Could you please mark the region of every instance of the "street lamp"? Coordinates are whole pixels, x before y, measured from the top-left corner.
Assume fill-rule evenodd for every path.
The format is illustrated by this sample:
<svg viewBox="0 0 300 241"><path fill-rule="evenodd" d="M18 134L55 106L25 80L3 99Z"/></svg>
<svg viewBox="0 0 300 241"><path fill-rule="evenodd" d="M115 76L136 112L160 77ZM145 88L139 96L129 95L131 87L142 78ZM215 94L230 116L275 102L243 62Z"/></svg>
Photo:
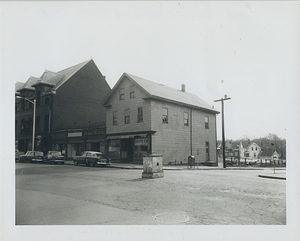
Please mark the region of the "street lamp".
<svg viewBox="0 0 300 241"><path fill-rule="evenodd" d="M219 99L221 100L216 100L213 102L217 102L221 101L222 103L222 141L223 157L223 167L226 168L225 153L225 137L224 122L224 102L225 100L229 100L232 98L227 98L227 95L225 95L224 98Z"/></svg>
<svg viewBox="0 0 300 241"><path fill-rule="evenodd" d="M27 98L18 96L16 96L17 98L26 100L33 104L34 111L33 120L33 130L32 145L32 151L34 151L35 137L35 127L36 111L36 99L35 99L32 101Z"/></svg>

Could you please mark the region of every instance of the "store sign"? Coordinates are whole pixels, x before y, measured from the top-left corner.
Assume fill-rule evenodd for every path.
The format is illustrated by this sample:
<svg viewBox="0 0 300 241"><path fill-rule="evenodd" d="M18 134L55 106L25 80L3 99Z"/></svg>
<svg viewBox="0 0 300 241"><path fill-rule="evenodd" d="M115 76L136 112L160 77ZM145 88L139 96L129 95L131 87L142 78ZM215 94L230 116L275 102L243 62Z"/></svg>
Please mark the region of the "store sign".
<svg viewBox="0 0 300 241"><path fill-rule="evenodd" d="M135 139L135 145L137 146L141 146L141 145L145 146L148 145L148 139L146 138L142 138L138 139Z"/></svg>
<svg viewBox="0 0 300 241"><path fill-rule="evenodd" d="M137 138L137 136L135 135L124 135L120 136L107 136L107 139L126 139L133 138ZM140 137L146 137L146 134L141 134L143 135L137 135Z"/></svg>
<svg viewBox="0 0 300 241"><path fill-rule="evenodd" d="M82 137L82 132L70 132L72 133L68 133L68 137Z"/></svg>
<svg viewBox="0 0 300 241"><path fill-rule="evenodd" d="M85 132L86 137L87 136L94 135L98 135L105 134L105 133L104 129L92 129L94 130L89 130Z"/></svg>

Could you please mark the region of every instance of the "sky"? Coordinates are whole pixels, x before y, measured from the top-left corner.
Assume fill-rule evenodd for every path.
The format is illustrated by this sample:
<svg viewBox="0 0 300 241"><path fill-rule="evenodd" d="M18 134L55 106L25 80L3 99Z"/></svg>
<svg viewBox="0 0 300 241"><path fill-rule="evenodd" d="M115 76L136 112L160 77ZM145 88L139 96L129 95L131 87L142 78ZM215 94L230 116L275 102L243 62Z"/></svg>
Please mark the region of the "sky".
<svg viewBox="0 0 300 241"><path fill-rule="evenodd" d="M1 87L5 86L10 91L3 93L13 95L15 82L26 82L30 76L40 77L45 70L59 71L92 58L112 89L124 71L125 72L179 89L182 83L186 85L186 91L195 94L221 112L221 102L213 102L227 95L231 100L224 102L225 138L234 140L242 138L252 139L266 136L270 133L286 139L289 131L293 132L288 120L291 116L290 110L298 111L299 100L298 91L300 86L299 81L299 2L222 2L207 1L177 2L169 1L115 2L97 1L33 2L1 2ZM217 139L222 140L221 113L217 117Z"/></svg>

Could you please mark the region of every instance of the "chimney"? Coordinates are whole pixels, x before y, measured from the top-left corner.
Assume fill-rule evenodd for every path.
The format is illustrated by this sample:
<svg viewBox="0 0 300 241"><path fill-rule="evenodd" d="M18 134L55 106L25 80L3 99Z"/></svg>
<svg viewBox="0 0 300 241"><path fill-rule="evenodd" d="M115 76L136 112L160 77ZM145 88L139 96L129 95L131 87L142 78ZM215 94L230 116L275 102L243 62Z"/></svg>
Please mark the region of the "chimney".
<svg viewBox="0 0 300 241"><path fill-rule="evenodd" d="M181 87L181 91L184 92L185 92L185 84L182 84Z"/></svg>

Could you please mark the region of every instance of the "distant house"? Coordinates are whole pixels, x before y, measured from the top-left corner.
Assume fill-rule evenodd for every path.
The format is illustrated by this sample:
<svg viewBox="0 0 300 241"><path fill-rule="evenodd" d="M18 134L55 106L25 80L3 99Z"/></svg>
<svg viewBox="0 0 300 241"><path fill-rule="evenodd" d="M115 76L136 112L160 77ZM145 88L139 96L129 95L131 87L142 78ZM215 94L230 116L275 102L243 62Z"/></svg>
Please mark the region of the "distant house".
<svg viewBox="0 0 300 241"><path fill-rule="evenodd" d="M189 155L195 156L195 161L199 163L206 163L209 165L217 165L216 134L216 116L219 112L214 109L208 104L195 95L185 92L185 85L179 90L148 80L130 74L124 73L115 85L112 90L103 103L106 108L106 128L108 153L114 162L124 162L143 163L143 154L152 153L163 154L164 165L176 161L178 163L187 161Z"/></svg>
<svg viewBox="0 0 300 241"><path fill-rule="evenodd" d="M251 140L245 141L237 141L227 140L225 144L225 156L230 158L239 159L237 158L242 159L246 158L249 159L258 159L259 154L261 151L261 147L254 142L249 141ZM220 155L221 157L222 153L220 150Z"/></svg>
<svg viewBox="0 0 300 241"><path fill-rule="evenodd" d="M231 158L238 159L240 154L239 145L240 144L236 141L235 141L230 140L225 142L225 156L229 158Z"/></svg>
<svg viewBox="0 0 300 241"><path fill-rule="evenodd" d="M266 161L269 161L273 160L278 161L280 157L280 156L276 151L268 150L266 151L262 151L259 156L259 159Z"/></svg>
<svg viewBox="0 0 300 241"><path fill-rule="evenodd" d="M257 144L255 142L245 141L240 141L239 147L240 153L240 158L244 158L257 159L261 151L261 147Z"/></svg>
<svg viewBox="0 0 300 241"><path fill-rule="evenodd" d="M111 90L108 84L96 65L92 59L70 67L57 72L47 70L39 77L31 77L24 83L16 83L16 90L15 117L15 130L16 148L23 152L31 150L32 146L34 106L31 102L36 100L35 136L34 149L42 151L45 153L50 150L57 150L61 151L69 158L80 153L85 150L92 150L105 152L106 148L105 129L105 124L106 118L105 109L101 104L103 100Z"/></svg>

